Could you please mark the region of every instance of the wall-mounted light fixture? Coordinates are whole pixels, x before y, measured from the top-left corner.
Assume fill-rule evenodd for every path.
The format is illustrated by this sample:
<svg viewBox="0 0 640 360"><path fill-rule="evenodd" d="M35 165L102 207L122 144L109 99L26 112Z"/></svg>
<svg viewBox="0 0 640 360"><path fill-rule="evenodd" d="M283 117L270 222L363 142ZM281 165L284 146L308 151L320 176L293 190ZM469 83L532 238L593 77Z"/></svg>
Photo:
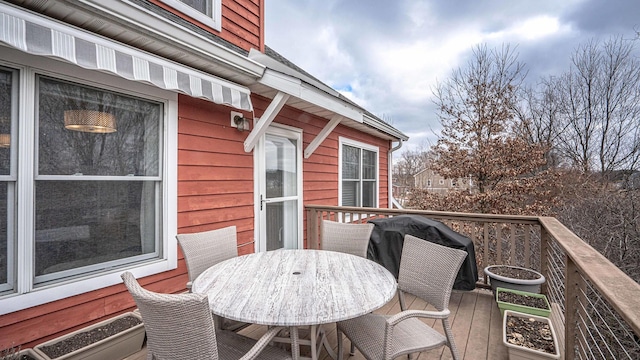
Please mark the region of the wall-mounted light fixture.
<svg viewBox="0 0 640 360"><path fill-rule="evenodd" d="M115 121L114 115L104 112L92 110L66 110L64 113L64 124L66 129L77 131L95 133L112 133L117 131Z"/></svg>
<svg viewBox="0 0 640 360"><path fill-rule="evenodd" d="M250 126L249 119L245 118L241 113L237 112L231 112L231 126L236 128L241 132L245 130L249 130Z"/></svg>

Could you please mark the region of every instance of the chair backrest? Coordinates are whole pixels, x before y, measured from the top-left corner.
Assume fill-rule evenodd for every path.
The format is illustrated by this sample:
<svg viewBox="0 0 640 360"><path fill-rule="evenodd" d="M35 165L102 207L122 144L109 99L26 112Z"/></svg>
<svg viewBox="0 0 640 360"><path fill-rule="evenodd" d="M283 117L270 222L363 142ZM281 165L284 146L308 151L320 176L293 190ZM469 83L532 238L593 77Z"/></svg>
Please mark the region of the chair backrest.
<svg viewBox="0 0 640 360"><path fill-rule="evenodd" d="M208 299L206 295L190 293L178 294L162 294L149 291L141 287L131 272L125 272L121 276L125 284L136 303L141 314L147 335L147 349L154 358L161 359L218 359L218 352L213 317L209 307Z"/></svg>
<svg viewBox="0 0 640 360"><path fill-rule="evenodd" d="M366 258L370 236L374 228L374 224L367 223L362 224L341 223L323 219L321 227L321 246L323 250L327 250L347 253Z"/></svg>
<svg viewBox="0 0 640 360"><path fill-rule="evenodd" d="M184 255L190 282L194 281L200 274L208 268L222 261L238 256L236 225L223 228L204 232L185 234L178 234L176 237Z"/></svg>
<svg viewBox="0 0 640 360"><path fill-rule="evenodd" d="M398 289L412 294L421 298L435 307L439 311L448 308L449 300L458 271L467 255L465 251L442 246L410 235L405 235L403 248L400 263L398 282Z"/></svg>

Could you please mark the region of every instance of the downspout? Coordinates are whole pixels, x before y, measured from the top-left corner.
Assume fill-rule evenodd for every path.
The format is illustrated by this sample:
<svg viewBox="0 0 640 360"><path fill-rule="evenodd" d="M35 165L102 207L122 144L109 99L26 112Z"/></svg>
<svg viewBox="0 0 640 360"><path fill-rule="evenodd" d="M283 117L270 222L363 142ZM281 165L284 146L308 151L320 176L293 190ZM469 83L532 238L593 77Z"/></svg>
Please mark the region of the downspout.
<svg viewBox="0 0 640 360"><path fill-rule="evenodd" d="M388 156L388 199L389 197L388 206L389 208L393 208L394 202L399 209L403 208L393 197L393 153L401 148L403 144L403 140L399 139L398 145L390 149Z"/></svg>

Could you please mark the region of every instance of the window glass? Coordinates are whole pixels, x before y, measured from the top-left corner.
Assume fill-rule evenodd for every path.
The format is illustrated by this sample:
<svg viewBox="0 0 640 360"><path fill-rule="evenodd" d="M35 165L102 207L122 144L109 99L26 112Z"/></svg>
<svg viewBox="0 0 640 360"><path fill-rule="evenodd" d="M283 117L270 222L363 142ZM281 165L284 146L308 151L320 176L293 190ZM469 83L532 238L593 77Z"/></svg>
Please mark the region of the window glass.
<svg viewBox="0 0 640 360"><path fill-rule="evenodd" d="M349 145L342 144L342 154L341 166L342 176L341 189L342 193L341 202L341 206L374 207L377 205L377 152Z"/></svg>
<svg viewBox="0 0 640 360"><path fill-rule="evenodd" d="M17 72L9 69L0 68L0 180L0 223L0 291L9 290L13 288L13 275L15 262L14 239L10 226L14 217L12 190L15 184L14 180L6 175L11 175L12 154L11 147L12 118L14 117L17 95L17 85L14 79Z"/></svg>
<svg viewBox="0 0 640 360"><path fill-rule="evenodd" d="M35 187L35 267L36 283L103 269L119 264L141 260L140 255L157 256L159 252L159 228L158 213L161 203L159 196L161 185L160 172L160 137L163 112L162 104L116 93L44 77L38 77L38 101L37 105L38 127L38 170ZM105 118L109 129L104 133ZM98 126L92 121L102 121Z"/></svg>
<svg viewBox="0 0 640 360"><path fill-rule="evenodd" d="M162 113L162 105L114 93L39 76L39 132L38 171L40 175L94 175L117 176L156 176L160 173L159 160L159 119ZM89 121L103 122L109 120L114 132L102 133L69 130L71 121L85 125Z"/></svg>
<svg viewBox="0 0 640 360"><path fill-rule="evenodd" d="M376 176L376 158L377 154L373 151L363 150L363 179L375 180Z"/></svg>
<svg viewBox="0 0 640 360"><path fill-rule="evenodd" d="M211 16L211 0L180 0L180 1L194 9L200 12L209 16Z"/></svg>
<svg viewBox="0 0 640 360"><path fill-rule="evenodd" d="M343 145L342 172L342 179L360 179L360 149L354 147Z"/></svg>
<svg viewBox="0 0 640 360"><path fill-rule="evenodd" d="M342 206L359 206L359 185L360 185L359 181L344 181L342 185Z"/></svg>
<svg viewBox="0 0 640 360"><path fill-rule="evenodd" d="M222 0L159 0L162 2L195 20L218 31L221 31L222 7ZM178 25L184 22L177 22Z"/></svg>

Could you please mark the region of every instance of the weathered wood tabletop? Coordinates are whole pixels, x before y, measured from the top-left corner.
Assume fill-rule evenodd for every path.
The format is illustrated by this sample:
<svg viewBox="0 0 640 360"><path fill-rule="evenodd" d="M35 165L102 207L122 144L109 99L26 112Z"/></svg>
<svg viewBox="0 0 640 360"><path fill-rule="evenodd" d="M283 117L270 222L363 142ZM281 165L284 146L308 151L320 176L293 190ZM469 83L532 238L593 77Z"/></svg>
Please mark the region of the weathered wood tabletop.
<svg viewBox="0 0 640 360"><path fill-rule="evenodd" d="M278 250L245 255L230 259L213 266L201 274L193 283L192 291L208 294L212 312L225 318L262 325L293 326L318 325L349 319L371 312L383 306L394 296L396 289L396 279L388 270L371 260L347 254L321 250Z"/></svg>

